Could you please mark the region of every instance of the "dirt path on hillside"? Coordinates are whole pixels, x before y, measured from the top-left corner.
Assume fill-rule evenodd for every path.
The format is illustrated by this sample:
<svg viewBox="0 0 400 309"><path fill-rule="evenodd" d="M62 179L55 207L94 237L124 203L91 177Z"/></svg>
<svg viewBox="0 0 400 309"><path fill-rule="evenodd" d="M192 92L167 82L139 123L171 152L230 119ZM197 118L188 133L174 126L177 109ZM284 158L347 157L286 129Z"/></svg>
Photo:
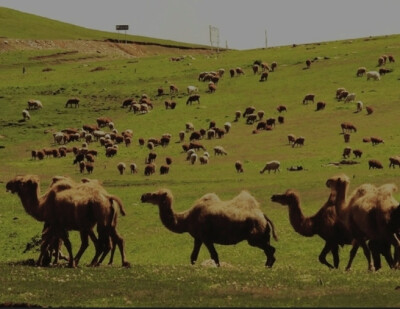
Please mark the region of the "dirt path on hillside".
<svg viewBox="0 0 400 309"><path fill-rule="evenodd" d="M62 50L70 53L73 52L77 52L85 54L96 54L110 58L126 58L150 56L164 54L169 54L178 56L194 54L211 54L210 50L198 49L184 49L173 47L168 47L157 45L130 44L100 41L72 40L33 40L11 39L0 39L0 53L5 52L21 50Z"/></svg>

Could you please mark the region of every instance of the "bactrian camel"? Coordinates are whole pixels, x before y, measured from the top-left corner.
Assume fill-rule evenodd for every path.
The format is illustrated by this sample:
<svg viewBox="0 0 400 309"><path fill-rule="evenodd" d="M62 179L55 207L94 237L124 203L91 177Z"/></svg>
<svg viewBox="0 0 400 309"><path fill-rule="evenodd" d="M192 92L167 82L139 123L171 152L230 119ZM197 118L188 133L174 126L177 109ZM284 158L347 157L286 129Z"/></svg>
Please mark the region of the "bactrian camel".
<svg viewBox="0 0 400 309"><path fill-rule="evenodd" d="M190 257L192 265L196 262L201 245L204 243L217 266L220 266L219 258L216 250L213 244L230 245L235 244L244 240L248 241L249 245L261 248L267 256L266 267L272 267L275 261L274 253L275 249L270 243L270 232L276 241L277 239L273 223L261 210L259 204L254 197L244 190L237 196L231 200L225 201L220 200L216 194L212 193L207 194L196 201L192 207L185 211L177 213L172 209L173 199L172 192L167 189L161 189L151 193L146 193L142 195L141 200L144 203L150 203L158 206L161 221L166 228L175 233L181 233L188 232L194 239L194 247Z"/></svg>
<svg viewBox="0 0 400 309"><path fill-rule="evenodd" d="M271 197L271 201L288 206L290 223L296 232L303 236L310 237L317 235L325 240L325 244L319 256L319 261L330 268L338 268L339 264L339 245L350 244L352 240L352 238L343 223L337 220L336 211L334 205L335 196L331 193L327 201L320 209L317 213L309 217L305 217L302 210L299 193L292 189L288 189L284 194L276 194ZM330 251L333 256L333 265L326 260L326 256Z"/></svg>
<svg viewBox="0 0 400 309"><path fill-rule="evenodd" d="M390 267L396 267L399 261L400 247L400 242L396 235L400 222L393 222L393 218L398 210L399 204L392 195L398 188L392 184L387 184L377 187L371 184L364 184L355 189L351 195L347 198L347 192L349 184L349 180L346 175L342 174L329 178L326 184L332 190L336 190L336 200L335 205L339 220L341 220L352 234L352 236L356 241L350 253L350 258L346 269L349 270L356 253L360 245L363 249L368 262L368 270L374 270L371 258L370 248L375 248L384 249L382 253L386 259ZM395 259L394 261L390 253L390 244L395 247ZM372 246L368 247L366 240L372 241Z"/></svg>
<svg viewBox="0 0 400 309"><path fill-rule="evenodd" d="M39 221L45 222L45 226L49 227L51 232L49 234L62 239L68 251L69 257L69 266L73 267L78 263L80 258L88 245L88 238L93 232L93 228L97 223L97 229L99 233L99 238L96 243L96 254L92 261L92 265L98 265L98 257L101 261L111 248L110 237L122 248L121 254L123 265L127 266L123 248L123 240L117 233L115 228L116 220L116 210L112 203L116 201L122 214L124 214L123 206L119 198L108 194L95 183L90 182L75 184L68 180L57 181L45 194L40 195L40 184L39 177L34 175L25 175L23 176L17 176L8 182L6 186L7 190L13 193L17 193L21 201L26 212ZM68 230L79 230L82 242L75 259L73 257L71 243L68 236ZM46 248L46 244L42 244L42 248ZM48 237L47 240L51 241L52 237Z"/></svg>

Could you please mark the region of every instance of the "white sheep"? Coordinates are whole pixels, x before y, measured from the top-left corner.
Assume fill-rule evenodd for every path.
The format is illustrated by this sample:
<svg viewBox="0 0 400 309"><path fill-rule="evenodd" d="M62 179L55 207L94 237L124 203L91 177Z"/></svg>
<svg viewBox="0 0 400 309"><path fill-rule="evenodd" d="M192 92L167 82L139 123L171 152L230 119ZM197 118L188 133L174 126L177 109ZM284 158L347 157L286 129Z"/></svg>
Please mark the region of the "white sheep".
<svg viewBox="0 0 400 309"><path fill-rule="evenodd" d="M279 168L280 166L280 162L276 160L271 161L267 162L263 169L260 172L262 175L267 169L269 174L271 170L275 170L274 171L275 174L277 170L280 172Z"/></svg>
<svg viewBox="0 0 400 309"><path fill-rule="evenodd" d="M30 119L30 115L28 111L27 111L25 108L22 112L23 119L25 120Z"/></svg>
<svg viewBox="0 0 400 309"><path fill-rule="evenodd" d="M372 78L375 80L380 80L380 76L379 72L375 71L370 71L366 73L367 79L368 81L371 77Z"/></svg>
<svg viewBox="0 0 400 309"><path fill-rule="evenodd" d="M200 157L199 156L199 160L202 165L207 164L208 164L209 158L208 156L204 155Z"/></svg>
<svg viewBox="0 0 400 309"><path fill-rule="evenodd" d="M231 127L231 123L230 122L226 122L224 125L224 127L227 134L229 132Z"/></svg>
<svg viewBox="0 0 400 309"><path fill-rule="evenodd" d="M186 132L193 131L194 131L194 127L193 123L189 122L188 121L185 125L186 129Z"/></svg>
<svg viewBox="0 0 400 309"><path fill-rule="evenodd" d="M354 93L349 93L344 102L345 103L350 102L355 100L356 96L356 94Z"/></svg>
<svg viewBox="0 0 400 309"><path fill-rule="evenodd" d="M196 87L191 85L187 87L187 91L189 95L193 93L197 93L198 91L198 87Z"/></svg>
<svg viewBox="0 0 400 309"><path fill-rule="evenodd" d="M137 173L137 165L135 163L131 163L130 166L131 173Z"/></svg>
<svg viewBox="0 0 400 309"><path fill-rule="evenodd" d="M187 156L186 155L186 160L190 160L191 156L191 155L195 153L195 151L192 147L192 149L190 149L186 152Z"/></svg>
<svg viewBox="0 0 400 309"><path fill-rule="evenodd" d="M190 157L190 161L192 165L196 163L194 162L196 162L198 157L196 153L192 153Z"/></svg>
<svg viewBox="0 0 400 309"><path fill-rule="evenodd" d="M222 146L215 146L214 149L214 155L227 155L227 153Z"/></svg>
<svg viewBox="0 0 400 309"><path fill-rule="evenodd" d="M41 102L42 101L31 99L29 100L28 101L28 109L39 109L43 108L43 106Z"/></svg>

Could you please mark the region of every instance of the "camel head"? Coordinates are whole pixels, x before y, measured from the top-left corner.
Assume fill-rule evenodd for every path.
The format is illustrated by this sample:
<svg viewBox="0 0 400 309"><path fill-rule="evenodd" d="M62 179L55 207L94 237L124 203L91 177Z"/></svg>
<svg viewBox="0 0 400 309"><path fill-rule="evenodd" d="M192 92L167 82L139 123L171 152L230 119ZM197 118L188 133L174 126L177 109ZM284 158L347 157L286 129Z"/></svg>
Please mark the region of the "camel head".
<svg viewBox="0 0 400 309"><path fill-rule="evenodd" d="M285 206L295 203L298 203L299 199L299 195L296 191L292 189L288 189L284 194L276 194L271 196L271 201L274 202L278 203Z"/></svg>
<svg viewBox="0 0 400 309"><path fill-rule="evenodd" d="M342 190L347 190L348 187L350 182L349 177L344 174L339 174L328 179L325 185L333 191L338 192Z"/></svg>
<svg viewBox="0 0 400 309"><path fill-rule="evenodd" d="M22 176L17 176L11 180L6 184L6 189L7 193L9 191L14 194L15 193L21 194L30 192L31 190L36 191L38 187L40 181L38 176L34 175L20 175Z"/></svg>
<svg viewBox="0 0 400 309"><path fill-rule="evenodd" d="M173 198L171 191L167 189L161 189L159 190L154 192L148 193L144 193L141 197L141 202L144 203L149 203L157 205L162 205L166 201L172 202L172 198Z"/></svg>

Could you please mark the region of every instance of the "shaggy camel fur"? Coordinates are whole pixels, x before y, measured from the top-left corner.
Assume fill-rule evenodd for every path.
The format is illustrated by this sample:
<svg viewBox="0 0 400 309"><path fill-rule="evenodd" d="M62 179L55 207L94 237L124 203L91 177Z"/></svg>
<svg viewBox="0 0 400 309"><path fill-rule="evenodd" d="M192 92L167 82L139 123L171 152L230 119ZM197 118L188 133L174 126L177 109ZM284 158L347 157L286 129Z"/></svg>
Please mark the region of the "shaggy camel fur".
<svg viewBox="0 0 400 309"><path fill-rule="evenodd" d="M311 237L317 234L320 237L325 240L325 244L319 256L319 262L331 268L338 268L339 264L339 245L350 244L352 240L350 233L346 229L344 225L339 221L337 219L336 211L334 205L334 194L331 193L327 201L320 209L317 213L310 217L305 217L302 211L299 193L289 188L284 194L276 194L271 197L271 201L288 206L290 223L296 232L303 236ZM333 256L333 265L326 261L326 257L329 252L331 252Z"/></svg>
<svg viewBox="0 0 400 309"><path fill-rule="evenodd" d="M355 189L347 199L347 193L349 182L348 176L342 174L328 179L326 185L336 192L336 199L335 206L339 219L346 227L351 232L355 242L350 253L350 258L346 269L349 270L359 247L361 245L368 262L368 270L375 270L371 260L371 248L378 247L382 248L382 244L392 244L395 248L395 261L390 254L390 245L385 247L389 249L382 253L391 268L396 267L399 261L400 247L400 243L395 233L398 229L400 223L389 224L392 215L397 209L399 204L392 195L398 188L393 184L387 184L377 187L371 184L364 184ZM369 248L366 243L367 239L372 243ZM373 256L377 254L373 252Z"/></svg>
<svg viewBox="0 0 400 309"><path fill-rule="evenodd" d="M117 197L109 194L95 182L75 183L71 180L66 178L57 180L56 185L52 187L44 194L40 196L40 184L39 177L34 175L25 175L23 176L17 176L8 182L6 186L7 190L18 194L26 212L39 221L44 221L46 226L50 226L55 236L63 240L69 254L69 266L73 267L78 263L80 258L88 246L88 237L93 233L92 229L97 223L97 229L99 233L99 238L96 243L96 253L91 264L96 266L98 257L102 260L111 248L110 237L115 240L118 245L123 248L123 240L116 232L116 210L113 205L113 201L117 202L120 210L123 215L125 214L121 200ZM68 230L78 230L81 235L81 246L74 260L72 253L72 247L68 235ZM123 249L122 248L123 264L127 263L124 259ZM42 248L47 248L49 244L44 243Z"/></svg>
<svg viewBox="0 0 400 309"><path fill-rule="evenodd" d="M144 193L141 198L142 202L158 205L160 218L164 226L171 231L177 233L181 233L188 232L194 239L194 246L191 256L191 263L195 265L201 245L204 243L217 266L220 266L218 254L213 244L231 245L238 243L244 240L248 241L249 245L261 248L267 256L266 267L272 267L275 261L274 253L275 249L270 243L270 232L276 241L277 238L272 221L262 212L258 203L250 193L243 191L237 196L231 200L223 201L214 193L209 193L198 199L190 209L176 214L172 208L173 200L172 192L167 189L161 189L151 193Z"/></svg>

